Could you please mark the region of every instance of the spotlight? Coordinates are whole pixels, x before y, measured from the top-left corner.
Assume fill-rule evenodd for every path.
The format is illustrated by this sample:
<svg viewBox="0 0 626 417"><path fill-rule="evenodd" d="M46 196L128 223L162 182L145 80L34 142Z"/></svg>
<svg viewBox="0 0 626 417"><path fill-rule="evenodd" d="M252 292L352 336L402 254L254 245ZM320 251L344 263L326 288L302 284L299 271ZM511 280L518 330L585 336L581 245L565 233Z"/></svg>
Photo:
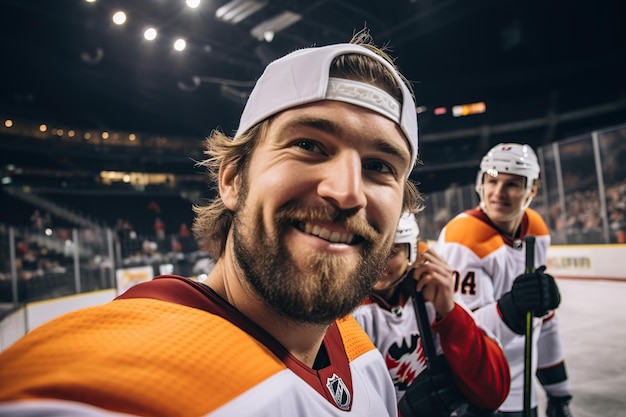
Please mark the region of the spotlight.
<svg viewBox="0 0 626 417"><path fill-rule="evenodd" d="M186 47L186 42L184 39L180 38L174 42L174 49L178 51L183 51Z"/></svg>
<svg viewBox="0 0 626 417"><path fill-rule="evenodd" d="M122 25L126 22L127 18L125 13L122 11L119 11L115 12L112 18L113 22L118 25Z"/></svg>
<svg viewBox="0 0 626 417"><path fill-rule="evenodd" d="M154 40L157 36L157 30L151 26L144 31L144 38L149 41L150 41Z"/></svg>

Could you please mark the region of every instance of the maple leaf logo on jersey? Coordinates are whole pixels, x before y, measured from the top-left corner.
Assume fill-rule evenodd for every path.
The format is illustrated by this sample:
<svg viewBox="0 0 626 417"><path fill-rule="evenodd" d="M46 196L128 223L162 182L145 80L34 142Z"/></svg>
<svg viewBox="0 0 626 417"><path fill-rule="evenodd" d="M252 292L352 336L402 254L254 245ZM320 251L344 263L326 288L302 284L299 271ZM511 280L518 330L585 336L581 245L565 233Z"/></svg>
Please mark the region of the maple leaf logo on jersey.
<svg viewBox="0 0 626 417"><path fill-rule="evenodd" d="M351 396L349 391L347 387L341 378L337 375L333 373L332 377L328 378L326 385L334 400L336 404L340 409L344 410L348 410L350 407Z"/></svg>
<svg viewBox="0 0 626 417"><path fill-rule="evenodd" d="M404 339L399 343L393 343L389 348L384 356L387 367L391 375L394 384L399 391L405 391L410 384L425 367L425 358L422 346L421 339L417 333L410 336L410 343Z"/></svg>
<svg viewBox="0 0 626 417"><path fill-rule="evenodd" d="M406 363L400 363L400 367L397 367L396 376L396 380L398 384L402 384L402 386L408 386L414 379L416 375L416 371L412 369L410 364Z"/></svg>

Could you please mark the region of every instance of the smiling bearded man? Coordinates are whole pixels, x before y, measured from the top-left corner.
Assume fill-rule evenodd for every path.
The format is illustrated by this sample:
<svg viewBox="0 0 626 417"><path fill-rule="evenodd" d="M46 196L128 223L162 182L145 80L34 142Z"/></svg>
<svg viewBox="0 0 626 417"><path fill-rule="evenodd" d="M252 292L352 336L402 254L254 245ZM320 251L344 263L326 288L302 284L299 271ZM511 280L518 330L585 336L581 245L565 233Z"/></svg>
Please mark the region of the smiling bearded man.
<svg viewBox="0 0 626 417"><path fill-rule="evenodd" d="M347 315L366 295L384 268L393 243L393 239L385 238L364 220L353 215L324 206L306 209L292 205L282 208L275 217L274 228L264 227L262 220L258 216L251 231L247 221L240 219L247 214L244 203L234 218L233 235L236 259L249 282L263 299L281 314L294 320L319 324L328 324L338 317ZM286 232L293 227L303 228L301 219L314 219L320 222L339 224L352 231L351 241L362 240L363 244L359 258L354 260L344 256L318 252L304 253L304 265L298 265L298 261L283 239Z"/></svg>
<svg viewBox="0 0 626 417"><path fill-rule="evenodd" d="M234 138L215 130L205 142L207 158L197 165L205 167L217 192L206 206L195 206L194 236L216 263L207 278L162 275L126 290L109 303L73 312L35 329L0 355L0 414L15 417L50 415L76 416L237 417L397 417L398 409L393 385L381 354L349 312L361 302L384 267L402 211L418 212L422 198L409 177L418 157L417 117L412 88L387 54L372 44L368 33L361 32L349 43L299 49L270 63L259 78L246 103Z"/></svg>

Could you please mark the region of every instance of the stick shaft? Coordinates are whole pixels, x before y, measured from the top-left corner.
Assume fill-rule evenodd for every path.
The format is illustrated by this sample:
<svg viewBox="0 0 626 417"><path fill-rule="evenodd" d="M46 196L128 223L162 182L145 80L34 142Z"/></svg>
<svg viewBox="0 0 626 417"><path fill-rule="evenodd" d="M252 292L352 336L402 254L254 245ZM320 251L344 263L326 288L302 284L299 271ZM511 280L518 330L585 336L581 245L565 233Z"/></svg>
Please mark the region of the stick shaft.
<svg viewBox="0 0 626 417"><path fill-rule="evenodd" d="M532 354L533 332L533 311L526 312L525 341L524 366L524 417L531 417L531 402L532 380ZM535 237L531 235L525 236L525 253L526 257L525 268L525 273L531 273L535 271L534 261L535 243Z"/></svg>
<svg viewBox="0 0 626 417"><path fill-rule="evenodd" d="M412 293L414 306L417 318L417 322L422 341L422 345L427 365L427 367L433 374L440 371L438 363L436 359L437 355L433 337L429 322L423 294L415 290L415 285L412 281Z"/></svg>

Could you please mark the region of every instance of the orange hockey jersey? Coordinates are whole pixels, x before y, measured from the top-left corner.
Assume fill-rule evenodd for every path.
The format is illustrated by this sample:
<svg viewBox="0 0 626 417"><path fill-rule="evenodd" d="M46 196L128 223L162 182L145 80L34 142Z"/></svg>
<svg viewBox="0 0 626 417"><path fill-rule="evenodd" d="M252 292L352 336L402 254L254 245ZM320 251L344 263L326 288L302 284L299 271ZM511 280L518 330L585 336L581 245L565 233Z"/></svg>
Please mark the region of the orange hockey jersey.
<svg viewBox="0 0 626 417"><path fill-rule="evenodd" d="M0 414L15 417L31 415L100 416L135 415L148 416L372 416L395 416L397 412L394 389L382 358L369 339L352 317L336 321L329 329L323 343L331 365L317 371L306 366L289 353L272 337L207 287L199 283L177 276L163 276L132 288L110 303L69 313L37 328L0 354Z"/></svg>

